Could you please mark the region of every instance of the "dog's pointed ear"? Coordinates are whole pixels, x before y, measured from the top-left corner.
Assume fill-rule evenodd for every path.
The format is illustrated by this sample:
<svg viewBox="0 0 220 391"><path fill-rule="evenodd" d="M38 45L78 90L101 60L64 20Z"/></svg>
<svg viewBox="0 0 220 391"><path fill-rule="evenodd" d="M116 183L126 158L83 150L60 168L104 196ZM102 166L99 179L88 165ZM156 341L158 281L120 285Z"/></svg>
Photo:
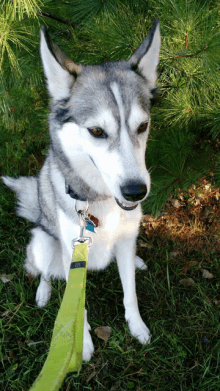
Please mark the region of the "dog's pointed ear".
<svg viewBox="0 0 220 391"><path fill-rule="evenodd" d="M156 80L157 74L157 66L159 62L159 53L161 41L160 34L159 21L160 20L156 19L149 33L145 39L133 54L128 61L131 65L132 69L142 75L146 79L150 82L151 88L154 88Z"/></svg>
<svg viewBox="0 0 220 391"><path fill-rule="evenodd" d="M49 35L46 30L45 27L41 27L41 31L40 50L44 71L47 81L48 86L48 90L52 98L59 100L65 98L69 96L70 89L78 75L82 72L82 66L75 63L64 54L54 42L50 39Z"/></svg>

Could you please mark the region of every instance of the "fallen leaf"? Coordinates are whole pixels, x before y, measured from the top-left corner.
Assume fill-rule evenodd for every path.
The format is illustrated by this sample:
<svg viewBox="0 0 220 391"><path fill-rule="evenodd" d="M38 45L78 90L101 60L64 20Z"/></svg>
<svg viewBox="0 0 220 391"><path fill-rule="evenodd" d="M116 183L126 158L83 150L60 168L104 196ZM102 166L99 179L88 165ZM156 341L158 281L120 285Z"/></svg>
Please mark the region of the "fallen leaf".
<svg viewBox="0 0 220 391"><path fill-rule="evenodd" d="M203 220L209 218L207 217L211 217L212 208L211 208L207 206L205 206L200 216L200 219Z"/></svg>
<svg viewBox="0 0 220 391"><path fill-rule="evenodd" d="M15 353L12 351L9 352L10 357L14 363L15 362L17 361L17 357Z"/></svg>
<svg viewBox="0 0 220 391"><path fill-rule="evenodd" d="M153 247L153 245L151 245L141 240L138 242L138 244L139 246L145 248L152 249Z"/></svg>
<svg viewBox="0 0 220 391"><path fill-rule="evenodd" d="M98 372L97 371L93 371L88 377L86 381L88 383Z"/></svg>
<svg viewBox="0 0 220 391"><path fill-rule="evenodd" d="M28 346L34 345L36 343L32 340L26 340L25 343L27 343Z"/></svg>
<svg viewBox="0 0 220 391"><path fill-rule="evenodd" d="M175 208L180 208L181 207L181 203L177 200L179 199L173 199L172 198L171 203Z"/></svg>
<svg viewBox="0 0 220 391"><path fill-rule="evenodd" d="M205 269L203 269L202 273L203 271L202 275L204 278L208 278L209 279L214 277L214 275L207 270Z"/></svg>
<svg viewBox="0 0 220 391"><path fill-rule="evenodd" d="M2 317L6 316L11 312L11 308L10 310L7 310L1 314Z"/></svg>
<svg viewBox="0 0 220 391"><path fill-rule="evenodd" d="M14 274L8 274L10 275L2 274L1 273L0 278L3 282L4 283L10 282L13 278Z"/></svg>
<svg viewBox="0 0 220 391"><path fill-rule="evenodd" d="M154 218L150 215L144 215L142 219L143 222L153 222L154 220Z"/></svg>
<svg viewBox="0 0 220 391"><path fill-rule="evenodd" d="M107 326L100 326L102 327L98 327L94 330L96 334L98 337L98 338L102 339L106 342L107 342L111 333L111 328Z"/></svg>
<svg viewBox="0 0 220 391"><path fill-rule="evenodd" d="M26 277L27 277L30 283L34 281L34 278L31 274L27 273L26 272Z"/></svg>
<svg viewBox="0 0 220 391"><path fill-rule="evenodd" d="M186 278L181 280L180 279L180 283L185 286L185 287L190 286L196 285L193 279L191 278Z"/></svg>
<svg viewBox="0 0 220 391"><path fill-rule="evenodd" d="M172 251L174 252L170 252L170 256L175 258L176 257L178 256L180 252L178 251Z"/></svg>
<svg viewBox="0 0 220 391"><path fill-rule="evenodd" d="M201 201L199 197L195 197L194 205L196 206L200 205Z"/></svg>
<svg viewBox="0 0 220 391"><path fill-rule="evenodd" d="M121 382L123 381L119 380L111 387L110 391L115 391L121 389Z"/></svg>

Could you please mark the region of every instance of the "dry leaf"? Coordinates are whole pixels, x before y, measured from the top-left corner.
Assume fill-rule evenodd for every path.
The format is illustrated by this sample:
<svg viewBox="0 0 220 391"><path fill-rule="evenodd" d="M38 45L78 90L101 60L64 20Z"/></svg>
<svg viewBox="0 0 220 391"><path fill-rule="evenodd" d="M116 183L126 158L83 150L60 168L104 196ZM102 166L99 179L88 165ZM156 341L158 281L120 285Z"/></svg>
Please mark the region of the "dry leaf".
<svg viewBox="0 0 220 391"><path fill-rule="evenodd" d="M197 206L201 204L201 201L199 197L195 197L194 204L194 206Z"/></svg>
<svg viewBox="0 0 220 391"><path fill-rule="evenodd" d="M177 200L179 199L173 199L172 198L171 203L175 208L180 208L181 207L181 203Z"/></svg>
<svg viewBox="0 0 220 391"><path fill-rule="evenodd" d="M6 316L10 314L12 310L8 310L4 312L0 315L3 316L1 317Z"/></svg>
<svg viewBox="0 0 220 391"><path fill-rule="evenodd" d="M122 381L123 380L119 380L111 387L110 391L115 391L123 389L121 388L122 384L121 385Z"/></svg>
<svg viewBox="0 0 220 391"><path fill-rule="evenodd" d="M29 346L36 344L33 340L26 340L25 343L27 343L28 347Z"/></svg>
<svg viewBox="0 0 220 391"><path fill-rule="evenodd" d="M150 215L145 215L142 217L142 221L145 222L150 222L154 221L154 218Z"/></svg>
<svg viewBox="0 0 220 391"><path fill-rule="evenodd" d="M10 282L13 278L14 274L8 274L10 275L2 274L1 273L0 278L3 282L4 283Z"/></svg>
<svg viewBox="0 0 220 391"><path fill-rule="evenodd" d="M212 208L211 208L207 206L205 206L200 216L201 221L202 220L205 219L209 217L211 217L212 213L210 212L212 212Z"/></svg>
<svg viewBox="0 0 220 391"><path fill-rule="evenodd" d="M208 190L211 188L211 184L207 183L209 184L205 185L205 189Z"/></svg>
<svg viewBox="0 0 220 391"><path fill-rule="evenodd" d="M191 278L186 278L181 280L180 279L180 283L185 286L185 287L190 286L196 285L193 279Z"/></svg>
<svg viewBox="0 0 220 391"><path fill-rule="evenodd" d="M172 251L174 252L170 252L170 256L175 258L176 257L178 256L180 252L178 251Z"/></svg>
<svg viewBox="0 0 220 391"><path fill-rule="evenodd" d="M30 283L34 281L34 278L31 274L27 273L25 274L28 279Z"/></svg>
<svg viewBox="0 0 220 391"><path fill-rule="evenodd" d="M1 314L2 317L6 316L11 312L11 308L10 310L7 310Z"/></svg>
<svg viewBox="0 0 220 391"><path fill-rule="evenodd" d="M214 275L207 270L205 269L203 269L202 273L203 271L202 275L204 278L208 278L209 279L214 277Z"/></svg>
<svg viewBox="0 0 220 391"><path fill-rule="evenodd" d="M13 362L16 362L17 360L17 356L12 350L11 352L10 350L9 355Z"/></svg>
<svg viewBox="0 0 220 391"><path fill-rule="evenodd" d="M111 333L111 328L107 326L100 326L102 327L98 327L94 330L96 334L98 337L98 338L102 339L106 342L107 342Z"/></svg>
<svg viewBox="0 0 220 391"><path fill-rule="evenodd" d="M141 240L139 240L138 245L141 247L151 249L153 248L153 245L151 245Z"/></svg>
<svg viewBox="0 0 220 391"><path fill-rule="evenodd" d="M93 371L88 377L86 381L87 383L96 375L97 375L98 372L97 371Z"/></svg>

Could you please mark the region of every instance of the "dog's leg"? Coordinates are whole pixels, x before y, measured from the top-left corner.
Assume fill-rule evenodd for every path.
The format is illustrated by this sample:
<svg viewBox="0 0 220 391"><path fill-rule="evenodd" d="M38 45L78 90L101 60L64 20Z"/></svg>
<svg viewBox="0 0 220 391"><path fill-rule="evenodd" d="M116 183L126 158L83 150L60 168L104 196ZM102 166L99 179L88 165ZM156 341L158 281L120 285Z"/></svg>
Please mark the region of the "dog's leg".
<svg viewBox="0 0 220 391"><path fill-rule="evenodd" d="M125 309L125 318L128 322L129 328L132 335L138 339L140 343L145 344L150 341L150 332L145 324L142 319L139 312L137 299L135 285L135 252L136 248L135 239L130 237L129 239L124 238L116 243L115 252L117 262L124 293L124 299L123 301Z"/></svg>
<svg viewBox="0 0 220 391"><path fill-rule="evenodd" d="M46 280L42 274L41 276L40 283L37 290L35 300L38 307L42 307L46 305L50 298L51 294L51 288L50 279Z"/></svg>
<svg viewBox="0 0 220 391"><path fill-rule="evenodd" d="M94 352L94 347L91 336L89 330L91 330L91 328L87 320L87 311L85 308L84 317L84 321L83 340L83 360L86 361L90 361L91 358Z"/></svg>
<svg viewBox="0 0 220 391"><path fill-rule="evenodd" d="M135 268L145 270L147 269L147 266L144 262L139 256L135 256Z"/></svg>
<svg viewBox="0 0 220 391"><path fill-rule="evenodd" d="M25 268L31 275L36 276L41 273L41 278L40 283L37 290L36 297L36 303L39 307L43 307L48 301L50 297L51 293L51 288L49 280L49 276L52 274L55 276L63 276L64 273L62 263L60 247L58 240L44 232L39 226L31 231L32 233L32 238L30 242L27 247L27 256L25 262Z"/></svg>

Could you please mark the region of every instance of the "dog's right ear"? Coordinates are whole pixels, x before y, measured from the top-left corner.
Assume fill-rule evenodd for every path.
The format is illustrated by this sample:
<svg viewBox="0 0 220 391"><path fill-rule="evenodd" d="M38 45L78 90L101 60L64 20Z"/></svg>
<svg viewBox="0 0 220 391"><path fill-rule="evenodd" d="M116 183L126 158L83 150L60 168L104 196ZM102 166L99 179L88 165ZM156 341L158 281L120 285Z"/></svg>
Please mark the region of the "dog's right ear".
<svg viewBox="0 0 220 391"><path fill-rule="evenodd" d="M81 65L76 64L63 53L59 48L50 38L47 32L45 27L41 27L40 51L45 75L47 80L48 88L51 97L56 100L64 99L69 96L70 89L78 75L81 73L82 69Z"/></svg>

